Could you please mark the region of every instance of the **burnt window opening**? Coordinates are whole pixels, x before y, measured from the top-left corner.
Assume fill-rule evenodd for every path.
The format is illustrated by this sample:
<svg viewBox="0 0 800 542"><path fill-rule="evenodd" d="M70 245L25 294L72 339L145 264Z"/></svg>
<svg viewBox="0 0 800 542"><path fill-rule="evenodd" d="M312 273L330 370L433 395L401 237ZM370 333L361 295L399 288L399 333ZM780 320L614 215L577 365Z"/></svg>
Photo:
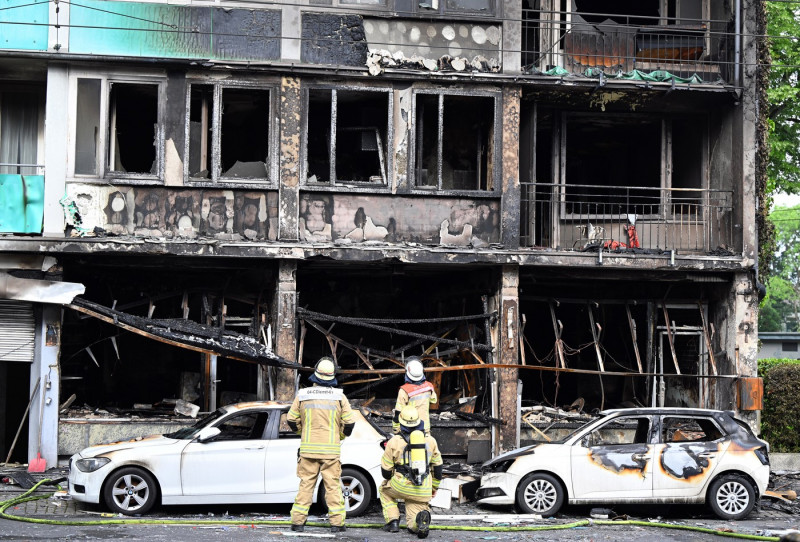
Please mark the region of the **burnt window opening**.
<svg viewBox="0 0 800 542"><path fill-rule="evenodd" d="M116 306L117 311L150 322L148 329L168 325L176 334L167 337L168 342L142 336L72 310L65 312L62 342L62 392L65 396L76 395L75 405L86 405L113 413L136 413L141 416L174 415L175 401L180 399L196 405L204 412L213 411L219 406L269 396L269 390L258 388L268 382L267 371L257 364L227 357L223 354L232 350L217 338L232 331L265 345L270 322L270 308L263 300L271 298L273 283L271 274L267 270L223 266L216 268L201 265L196 268L147 268L147 280L143 282L141 268L112 267L88 270L66 263L65 274L88 285L84 298L107 307ZM179 347L181 329L195 330L194 325L205 325L207 344L218 343L225 346L215 355Z"/></svg>
<svg viewBox="0 0 800 542"><path fill-rule="evenodd" d="M629 213L640 215L658 215L661 203L662 169L661 164L662 124L660 119L648 118L635 119L573 116L569 115L566 120L565 172L564 176L565 192L564 214L569 215L592 216L619 215Z"/></svg>
<svg viewBox="0 0 800 542"><path fill-rule="evenodd" d="M221 85L191 84L189 93L188 173L191 180L265 180L269 178L268 170L271 135L270 123L271 95L270 89L229 87Z"/></svg>
<svg viewBox="0 0 800 542"><path fill-rule="evenodd" d="M108 161L111 173L158 174L159 94L159 84L121 83L111 82L110 86L109 99L109 132Z"/></svg>
<svg viewBox="0 0 800 542"><path fill-rule="evenodd" d="M311 184L352 183L387 185L390 168L390 127L391 95L387 90L370 91L366 90L310 89L307 94L306 173L307 182Z"/></svg>
<svg viewBox="0 0 800 542"><path fill-rule="evenodd" d="M781 350L784 352L797 352L798 350L798 344L795 342L782 342L781 345Z"/></svg>
<svg viewBox="0 0 800 542"><path fill-rule="evenodd" d="M469 96L417 93L415 104L415 187L443 190L471 190L490 191L494 190L496 131L495 113L496 99L489 96Z"/></svg>

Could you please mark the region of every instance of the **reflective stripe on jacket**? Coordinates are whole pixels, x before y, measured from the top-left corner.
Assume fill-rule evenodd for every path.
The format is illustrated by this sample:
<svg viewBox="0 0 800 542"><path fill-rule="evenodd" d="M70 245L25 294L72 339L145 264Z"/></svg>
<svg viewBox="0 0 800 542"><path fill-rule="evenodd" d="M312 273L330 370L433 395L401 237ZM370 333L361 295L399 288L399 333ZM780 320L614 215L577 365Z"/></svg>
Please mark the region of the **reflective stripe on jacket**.
<svg viewBox="0 0 800 542"><path fill-rule="evenodd" d="M425 431L430 433L430 424L429 405L438 401L433 385L430 382L426 381L421 384L415 384L407 383L400 387L396 401L395 410L399 412L405 406L410 404L416 408L420 419L424 422ZM395 422L392 428L399 432L399 423Z"/></svg>
<svg viewBox="0 0 800 542"><path fill-rule="evenodd" d="M426 450L428 457L430 475L425 477L422 485L416 486L402 473L395 466L407 466L404 457L404 452L408 443L401 435L395 435L387 442L381 463L382 469L394 471L389 483L392 488L400 494L413 500L422 501L431 500L432 490L439 488L440 480L433 477L433 467L444 464L435 439L429 435L425 437Z"/></svg>
<svg viewBox="0 0 800 542"><path fill-rule="evenodd" d="M339 457L341 440L345 438L343 430L345 425L354 423L354 418L350 404L341 389L316 385L299 391L292 404L287 416L287 421L294 422L298 427L298 432L301 436L301 441L299 453L301 457L325 459Z"/></svg>

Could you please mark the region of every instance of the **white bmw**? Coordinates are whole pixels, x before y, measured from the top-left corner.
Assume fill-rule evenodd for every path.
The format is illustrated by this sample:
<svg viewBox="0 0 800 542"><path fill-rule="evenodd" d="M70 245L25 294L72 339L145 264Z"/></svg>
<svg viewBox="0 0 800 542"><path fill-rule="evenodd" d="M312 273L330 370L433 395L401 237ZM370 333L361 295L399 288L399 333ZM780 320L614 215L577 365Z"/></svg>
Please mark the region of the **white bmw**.
<svg viewBox="0 0 800 542"><path fill-rule="evenodd" d="M293 503L299 484L296 469L300 437L288 429L284 419L290 405L274 402L249 402L222 407L195 424L166 435L146 437L111 444L90 446L70 458L69 493L75 501L106 504L112 512L125 514L145 514L158 502L165 504ZM382 481L380 462L383 450L380 444L385 437L355 409L356 424L353 433L342 442L342 482L347 515L353 517L364 513L377 495L377 488ZM314 502L324 502L324 488L318 483Z"/></svg>
<svg viewBox="0 0 800 542"><path fill-rule="evenodd" d="M475 495L480 504L516 505L522 512L554 516L564 504L661 503L707 503L715 514L724 519L741 519L748 515L767 487L769 476L768 444L755 436L747 424L728 411L676 408L642 408L604 411L599 419L588 423L560 441L532 445L500 455L484 464L480 487Z"/></svg>

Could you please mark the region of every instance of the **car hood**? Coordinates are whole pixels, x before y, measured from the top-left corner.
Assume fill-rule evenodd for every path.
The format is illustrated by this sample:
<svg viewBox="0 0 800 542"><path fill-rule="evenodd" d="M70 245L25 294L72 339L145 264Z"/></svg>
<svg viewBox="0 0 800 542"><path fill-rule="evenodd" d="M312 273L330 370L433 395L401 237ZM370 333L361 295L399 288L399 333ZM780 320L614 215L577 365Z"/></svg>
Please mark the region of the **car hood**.
<svg viewBox="0 0 800 542"><path fill-rule="evenodd" d="M178 440L166 437L162 435L153 435L145 437L138 437L130 440L111 443L93 445L79 452L80 457L94 457L123 450L135 448L145 448L168 445L178 442Z"/></svg>
<svg viewBox="0 0 800 542"><path fill-rule="evenodd" d="M492 459L482 464L483 468L491 467L493 465L507 461L515 458L533 453L534 449L542 445L537 443L535 444L516 449L499 455Z"/></svg>

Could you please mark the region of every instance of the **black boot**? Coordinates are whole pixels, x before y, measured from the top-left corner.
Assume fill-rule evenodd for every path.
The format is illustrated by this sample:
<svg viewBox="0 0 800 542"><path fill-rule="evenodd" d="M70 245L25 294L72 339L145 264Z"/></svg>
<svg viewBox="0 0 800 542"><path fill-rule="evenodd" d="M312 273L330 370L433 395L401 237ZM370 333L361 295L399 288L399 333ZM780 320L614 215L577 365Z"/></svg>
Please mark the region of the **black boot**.
<svg viewBox="0 0 800 542"><path fill-rule="evenodd" d="M331 526L331 532L333 533L344 532L346 531L346 527L343 525L339 525L341 526Z"/></svg>
<svg viewBox="0 0 800 542"><path fill-rule="evenodd" d="M294 531L299 532L303 532L304 530L304 524L292 524L291 526L291 530Z"/></svg>
<svg viewBox="0 0 800 542"><path fill-rule="evenodd" d="M399 519L395 519L390 521L383 526L383 530L389 532L399 532Z"/></svg>
<svg viewBox="0 0 800 542"><path fill-rule="evenodd" d="M415 520L417 527L417 536L422 539L427 537L429 533L429 528L431 521L431 516L430 512L424 510L418 513Z"/></svg>

